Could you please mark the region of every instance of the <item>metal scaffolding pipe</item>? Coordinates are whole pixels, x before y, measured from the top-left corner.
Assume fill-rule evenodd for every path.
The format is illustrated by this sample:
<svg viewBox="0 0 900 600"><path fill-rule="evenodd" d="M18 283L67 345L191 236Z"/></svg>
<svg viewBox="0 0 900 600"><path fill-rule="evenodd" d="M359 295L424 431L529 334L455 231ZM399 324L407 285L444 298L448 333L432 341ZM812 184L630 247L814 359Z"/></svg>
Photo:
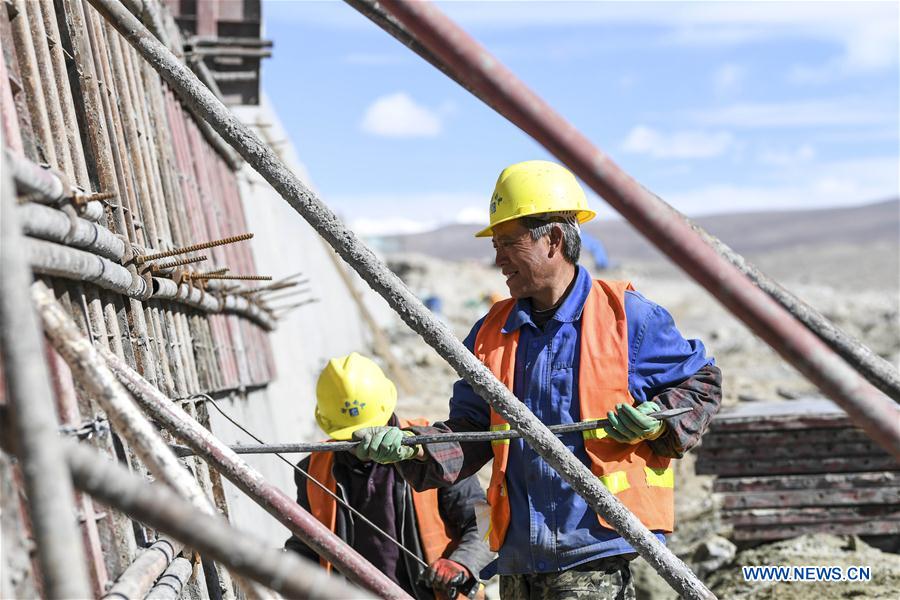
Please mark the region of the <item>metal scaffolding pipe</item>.
<svg viewBox="0 0 900 600"><path fill-rule="evenodd" d="M153 298L172 300L212 313L225 312L235 314L252 321L267 331L271 331L275 329L274 321L268 312L263 310L243 297L229 294L220 297L206 292L199 288L185 284L179 284L170 279L153 277Z"/></svg>
<svg viewBox="0 0 900 600"><path fill-rule="evenodd" d="M212 124L216 129L281 196L316 229L374 290L378 292L412 329L419 333L512 427L519 431L533 449L581 496L660 573L675 590L688 598L711 598L712 594L681 561L670 551L629 511L620 503L588 468L580 461L459 341L446 325L439 321L384 263L326 206L320 201L314 193L283 165L275 153L234 117L184 65L179 62L116 0L89 0L145 58L177 92L183 101L192 106Z"/></svg>
<svg viewBox="0 0 900 600"><path fill-rule="evenodd" d="M767 293L818 336L865 377L871 383L896 401L900 403L900 373L894 365L876 354L860 341L838 328L814 308L795 296L764 274L725 244L689 220L682 214L656 196L656 200L672 211L673 217L683 220L721 256L733 265L761 289ZM417 40L397 18L385 11L381 3L376 0L344 0L351 6L455 82L493 108L502 116L506 116L503 107L496 104L491 96L479 92L472 86L473 82L459 76L445 63Z"/></svg>
<svg viewBox="0 0 900 600"><path fill-rule="evenodd" d="M38 320L28 294L32 278L14 204L15 194L4 152L0 160L0 257L0 349L12 412L10 420L18 453L28 501L26 505L36 543L36 553L47 598L89 598L91 588L86 570L81 535L77 525L72 484L67 472L57 430L58 422Z"/></svg>
<svg viewBox="0 0 900 600"><path fill-rule="evenodd" d="M145 279L120 265L126 255L127 243L103 226L77 217L71 218L60 210L36 204L27 204L17 207L25 234L36 239L25 240L36 272L76 281L89 281L103 288L131 297L140 299L155 298L176 301L211 313L228 312L249 319L269 332L276 327L271 315L242 296L226 295L221 299L198 288L174 282L170 279L154 277L151 291Z"/></svg>
<svg viewBox="0 0 900 600"><path fill-rule="evenodd" d="M49 168L43 167L22 156L15 155L7 149L3 149L7 166L11 172L15 185L17 193L41 204L57 205L75 200L75 194L63 175ZM77 209L84 218L97 222L103 215L103 206L99 201L93 200L85 203Z"/></svg>
<svg viewBox="0 0 900 600"><path fill-rule="evenodd" d="M105 258L89 252L38 239L28 238L24 243L29 255L30 263L35 272L76 281L88 281L102 288L128 296L141 299L149 298L150 290L145 280L135 273Z"/></svg>
<svg viewBox="0 0 900 600"><path fill-rule="evenodd" d="M143 599L153 587L155 582L166 572L175 558L184 549L184 544L167 536L160 536L154 543L145 549L129 566L103 596L103 600L136 600Z"/></svg>
<svg viewBox="0 0 900 600"><path fill-rule="evenodd" d="M164 486L154 485L85 446L69 442L63 464L68 466L76 486L110 506L178 539L185 544L223 564L231 570L276 591L298 598L338 599L369 596L363 591L350 586L339 578L329 575L317 565L296 555L272 549L249 532L237 530L220 517L203 513Z"/></svg>
<svg viewBox="0 0 900 600"><path fill-rule="evenodd" d="M55 349L68 365L74 378L103 408L118 434L123 437L154 476L167 484L180 495L205 512L212 513L213 509L197 482L183 466L152 424L147 419L108 367L88 338L84 336L44 283L39 281L31 286L32 298L42 319L45 333Z"/></svg>
<svg viewBox="0 0 900 600"><path fill-rule="evenodd" d="M156 479L165 483L203 513L214 514L215 510L196 479L179 461L155 428L137 406L98 353L88 338L84 336L47 287L41 281L32 284L32 297L42 318L46 334L55 349L68 365L74 377L99 403L116 429ZM143 591L148 591L154 577ZM138 576L139 581L147 580Z"/></svg>
<svg viewBox="0 0 900 600"><path fill-rule="evenodd" d="M178 600L182 595L183 588L192 575L193 567L192 563L188 560L181 557L176 557L171 563L146 596L144 600Z"/></svg>
<svg viewBox="0 0 900 600"><path fill-rule="evenodd" d="M334 564L348 579L382 597L389 598L408 598L403 590L297 504L295 500L265 480L260 473L247 464L209 431L194 420L185 411L112 353L100 347L99 351L113 372L150 417L205 459L236 486L306 543L318 554Z"/></svg>
<svg viewBox="0 0 900 600"><path fill-rule="evenodd" d="M77 217L72 218L62 211L38 204L28 203L17 207L24 234L29 236L86 250L120 264L122 263L128 249L124 240L99 224Z"/></svg>
<svg viewBox="0 0 900 600"><path fill-rule="evenodd" d="M843 408L854 422L894 456L900 458L900 411L896 405L874 388L826 345L703 240L682 217L675 219L672 209L630 177L476 42L430 3L404 0L384 0L382 4L410 33L462 79L470 84L488 104L547 148L633 224L640 231L772 347Z"/></svg>

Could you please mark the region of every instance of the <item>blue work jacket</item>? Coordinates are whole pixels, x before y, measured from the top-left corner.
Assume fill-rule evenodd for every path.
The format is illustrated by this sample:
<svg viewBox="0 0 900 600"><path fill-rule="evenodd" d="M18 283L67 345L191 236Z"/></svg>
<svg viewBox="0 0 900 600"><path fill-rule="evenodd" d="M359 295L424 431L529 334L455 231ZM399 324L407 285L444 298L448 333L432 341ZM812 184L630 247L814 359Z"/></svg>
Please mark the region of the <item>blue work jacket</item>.
<svg viewBox="0 0 900 600"><path fill-rule="evenodd" d="M511 512L511 522L498 558L497 571L505 575L562 571L598 558L634 552L631 546L614 531L601 526L595 513L550 466L521 439L513 439L510 444L507 481ZM579 367L581 313L592 284L590 274L579 265L575 281L569 294L542 331L532 321L530 299L519 300L509 317L502 332L520 331L515 367L514 394L547 426L581 421L578 383ZM714 361L706 356L702 341L685 339L677 329L669 312L636 292L626 291L625 298L629 351L629 391L637 404L649 400L662 390L679 383ZM489 406L463 379L455 383L450 404L450 419L465 418L489 430L490 418ZM586 466L590 466L580 431L562 435L560 439ZM464 342L471 352L483 319L476 323ZM665 535L657 532L657 537L665 543Z"/></svg>

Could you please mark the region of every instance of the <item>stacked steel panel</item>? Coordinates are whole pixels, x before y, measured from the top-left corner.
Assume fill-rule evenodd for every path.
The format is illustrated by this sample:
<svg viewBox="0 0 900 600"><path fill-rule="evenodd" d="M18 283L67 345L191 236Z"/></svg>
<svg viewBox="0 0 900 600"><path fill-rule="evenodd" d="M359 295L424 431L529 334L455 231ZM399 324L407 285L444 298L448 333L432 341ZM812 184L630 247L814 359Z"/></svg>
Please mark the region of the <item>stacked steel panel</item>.
<svg viewBox="0 0 900 600"><path fill-rule="evenodd" d="M723 522L731 526L733 539L737 541L757 541L783 539L809 533L823 532L839 534L900 535L900 464L851 423L846 414L827 399L810 399L787 402L750 404L721 414L716 418L698 450L696 473L717 475L713 489L721 506Z"/></svg>
<svg viewBox="0 0 900 600"><path fill-rule="evenodd" d="M0 23L3 59L0 63L0 119L5 147L14 154L50 166L83 191L114 192L99 223L133 244L154 252L246 232L235 173L206 140L191 115L182 107L159 77L89 4L80 0L4 0ZM271 352L265 331L254 322L234 314L209 314L171 300L129 298L78 280L43 277L74 319L93 342L112 351L173 399L228 392L267 384L273 375ZM99 510L86 495L77 496L95 593L99 596L123 572L152 534L116 512ZM61 423L75 428L103 414L99 405L75 385L63 360L48 350ZM248 243L213 248L205 268L228 267L233 273L257 273ZM132 451L114 435L96 435L91 442L140 471L146 471ZM210 497L225 511L220 481L196 458L187 462ZM208 424L205 407L187 403L186 410ZM122 266L139 275L139 266L128 262ZM197 592L206 597L205 585Z"/></svg>

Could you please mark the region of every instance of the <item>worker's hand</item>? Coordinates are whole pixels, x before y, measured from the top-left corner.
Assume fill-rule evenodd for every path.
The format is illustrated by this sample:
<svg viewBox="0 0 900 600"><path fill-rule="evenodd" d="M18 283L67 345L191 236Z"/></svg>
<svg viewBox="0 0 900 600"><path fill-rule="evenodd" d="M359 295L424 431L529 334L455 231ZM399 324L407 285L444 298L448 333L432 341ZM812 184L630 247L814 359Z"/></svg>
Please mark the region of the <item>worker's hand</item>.
<svg viewBox="0 0 900 600"><path fill-rule="evenodd" d="M471 578L471 574L467 568L456 562L445 558L441 558L432 563L424 575L424 580L426 584L436 591L440 591L447 594L451 587L457 588L467 581Z"/></svg>
<svg viewBox="0 0 900 600"><path fill-rule="evenodd" d="M661 410L655 402L644 402L636 407L625 404L618 404L615 411L608 411L609 424L603 427L610 438L622 443L635 444L645 440L652 440L658 438L665 430L665 422L647 415Z"/></svg>
<svg viewBox="0 0 900 600"><path fill-rule="evenodd" d="M371 460L383 464L388 464L406 460L413 457L417 454L417 447L401 445L404 437L413 435L413 433L393 426L379 426L359 429L353 433L353 440L361 442L356 446L355 453L362 460Z"/></svg>

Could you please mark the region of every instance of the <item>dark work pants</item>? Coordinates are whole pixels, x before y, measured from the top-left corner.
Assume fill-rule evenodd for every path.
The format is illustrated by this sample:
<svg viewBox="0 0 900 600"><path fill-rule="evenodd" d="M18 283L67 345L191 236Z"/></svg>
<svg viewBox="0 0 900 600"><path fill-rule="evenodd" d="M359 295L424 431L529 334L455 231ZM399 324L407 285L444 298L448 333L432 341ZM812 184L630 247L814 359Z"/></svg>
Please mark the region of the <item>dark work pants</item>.
<svg viewBox="0 0 900 600"><path fill-rule="evenodd" d="M571 600L580 599L603 600L635 600L635 593L628 560L618 555L593 561L562 572L519 575L500 575L500 600Z"/></svg>

